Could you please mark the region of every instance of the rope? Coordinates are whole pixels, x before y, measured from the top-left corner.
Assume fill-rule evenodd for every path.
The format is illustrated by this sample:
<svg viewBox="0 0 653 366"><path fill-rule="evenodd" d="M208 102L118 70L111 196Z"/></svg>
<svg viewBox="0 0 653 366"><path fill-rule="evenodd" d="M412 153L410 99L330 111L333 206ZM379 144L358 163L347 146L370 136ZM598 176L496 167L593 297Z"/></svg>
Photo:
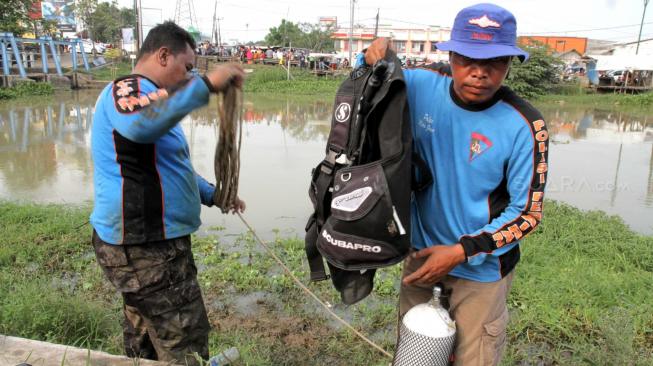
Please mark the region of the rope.
<svg viewBox="0 0 653 366"><path fill-rule="evenodd" d="M237 198L240 162L240 151L242 140L242 122L241 118L242 100L242 94L239 89L232 87L226 90L222 96L222 103L219 103L218 111L220 117L219 136L214 159L214 164L216 179L216 187L213 197L213 202L225 213L233 206Z"/></svg>
<svg viewBox="0 0 653 366"><path fill-rule="evenodd" d="M369 339L364 335L330 309L328 305L323 301L300 281L292 272L275 254L268 245L267 245L262 241L254 230L245 219L240 212L237 212L238 216L255 238L266 250L300 288L309 295L321 305L322 305L327 312L357 336L366 342L374 348L389 358L393 357L391 354Z"/></svg>

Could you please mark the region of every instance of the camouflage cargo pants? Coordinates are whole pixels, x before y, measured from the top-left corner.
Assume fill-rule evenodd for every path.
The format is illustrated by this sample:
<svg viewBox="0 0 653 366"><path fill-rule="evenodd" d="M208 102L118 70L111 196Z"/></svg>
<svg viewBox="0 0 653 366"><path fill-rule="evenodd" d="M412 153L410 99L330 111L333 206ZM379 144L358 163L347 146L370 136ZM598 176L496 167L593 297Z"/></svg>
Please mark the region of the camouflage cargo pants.
<svg viewBox="0 0 653 366"><path fill-rule="evenodd" d="M193 353L204 359L208 359L208 335L210 327L196 276L197 270L194 263L189 236L173 239L136 245L113 245L103 242L94 231L92 240L98 262L109 280L123 296L124 310L123 330L125 353L130 357L138 357L156 360L174 362L184 365L194 365L199 364Z"/></svg>

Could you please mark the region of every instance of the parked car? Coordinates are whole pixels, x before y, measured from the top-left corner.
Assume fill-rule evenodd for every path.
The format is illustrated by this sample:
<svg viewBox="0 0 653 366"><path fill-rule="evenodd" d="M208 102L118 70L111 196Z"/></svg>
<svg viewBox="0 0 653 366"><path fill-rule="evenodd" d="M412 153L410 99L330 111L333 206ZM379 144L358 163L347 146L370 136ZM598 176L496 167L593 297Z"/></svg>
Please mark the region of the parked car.
<svg viewBox="0 0 653 366"><path fill-rule="evenodd" d="M619 83L623 82L623 78L626 70L612 70L607 73L607 75L613 79L615 83Z"/></svg>
<svg viewBox="0 0 653 366"><path fill-rule="evenodd" d="M90 54L92 53L93 49L93 43L91 40L87 39L82 39L81 44L85 53ZM95 49L98 54L103 54L106 48L106 47L103 43L97 42L95 42ZM78 47L75 47L77 53L81 53L80 47L76 46ZM70 47L68 47L68 52L70 52Z"/></svg>

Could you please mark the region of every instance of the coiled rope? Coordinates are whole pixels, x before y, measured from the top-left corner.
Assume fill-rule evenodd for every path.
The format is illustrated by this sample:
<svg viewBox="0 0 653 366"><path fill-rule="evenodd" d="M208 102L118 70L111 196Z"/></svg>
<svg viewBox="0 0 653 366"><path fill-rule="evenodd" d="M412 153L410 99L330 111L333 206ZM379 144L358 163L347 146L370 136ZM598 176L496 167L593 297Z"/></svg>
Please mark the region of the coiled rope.
<svg viewBox="0 0 653 366"><path fill-rule="evenodd" d="M240 152L242 140L242 122L241 118L242 106L242 93L239 88L231 87L221 94L222 100L218 104L218 113L220 118L219 129L219 135L214 158L214 164L216 180L216 188L214 192L213 199L214 204L220 208L223 213L228 212L235 204L237 197L240 163Z"/></svg>

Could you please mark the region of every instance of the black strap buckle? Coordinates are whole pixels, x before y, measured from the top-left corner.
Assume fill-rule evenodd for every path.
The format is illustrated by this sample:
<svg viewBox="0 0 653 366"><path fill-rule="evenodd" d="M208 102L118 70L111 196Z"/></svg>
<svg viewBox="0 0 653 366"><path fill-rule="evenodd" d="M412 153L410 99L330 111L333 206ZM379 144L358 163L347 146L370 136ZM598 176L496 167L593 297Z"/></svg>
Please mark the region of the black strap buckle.
<svg viewBox="0 0 653 366"><path fill-rule="evenodd" d="M320 168L322 172L323 172L328 175L332 174L335 167L336 161L336 159L338 155L339 154L334 151L329 149L329 150L322 163Z"/></svg>

